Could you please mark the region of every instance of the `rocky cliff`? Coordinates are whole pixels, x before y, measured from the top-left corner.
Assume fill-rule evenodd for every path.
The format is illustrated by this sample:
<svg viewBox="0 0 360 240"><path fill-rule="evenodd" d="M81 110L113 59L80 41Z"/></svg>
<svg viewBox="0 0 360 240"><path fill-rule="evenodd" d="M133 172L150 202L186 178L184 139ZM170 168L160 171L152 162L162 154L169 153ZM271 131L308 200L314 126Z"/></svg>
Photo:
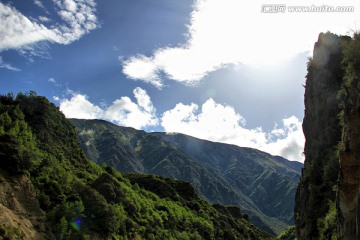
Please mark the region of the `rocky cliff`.
<svg viewBox="0 0 360 240"><path fill-rule="evenodd" d="M301 180L298 187L296 196L295 219L297 229L300 239L318 239L321 234L318 227L320 219L324 218L329 209L329 204L334 204L336 197L336 193L333 188L336 184L339 169L338 160L336 147L341 138L341 131L339 127L338 113L339 111L336 97L341 85L342 74L341 65L342 54L339 36L328 33L326 34L320 34L319 38L314 47L313 58L308 64L308 73L306 77L305 96L305 114L303 122L303 129L306 140L304 154L305 152L305 162Z"/></svg>
<svg viewBox="0 0 360 240"><path fill-rule="evenodd" d="M345 72L343 85L340 93L342 110L340 116L343 134L340 152L340 170L339 179L338 202L338 212L339 238L349 240L360 240L360 150L360 79L359 75L360 71L360 37L356 34L353 40L349 42L344 51L345 54L344 63Z"/></svg>
<svg viewBox="0 0 360 240"><path fill-rule="evenodd" d="M313 58L309 60L305 91L305 114L303 124L303 129L306 140L304 152L305 156L305 161L301 179L297 190L295 208L295 220L297 232L300 239L360 239L359 232L359 170L360 164L359 153L360 133L359 129L360 123L359 109L360 103L359 98L360 49L359 39L355 33L354 38L337 36L328 32L320 35L314 47Z"/></svg>

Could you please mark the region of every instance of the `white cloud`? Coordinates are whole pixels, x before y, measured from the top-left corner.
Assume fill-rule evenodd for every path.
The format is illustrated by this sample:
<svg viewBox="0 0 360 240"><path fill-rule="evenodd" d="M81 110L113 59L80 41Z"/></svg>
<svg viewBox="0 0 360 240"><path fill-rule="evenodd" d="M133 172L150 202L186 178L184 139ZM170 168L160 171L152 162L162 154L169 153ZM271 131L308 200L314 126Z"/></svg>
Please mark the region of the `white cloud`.
<svg viewBox="0 0 360 240"><path fill-rule="evenodd" d="M50 47L48 43L49 42L42 41L35 44L25 45L15 50L22 56L26 58L30 62L34 62L34 57L37 57L45 59L51 59L51 56L49 52Z"/></svg>
<svg viewBox="0 0 360 240"><path fill-rule="evenodd" d="M0 23L1 21L0 30L0 51L6 49L15 48L19 48L25 45L32 44L41 41L45 40L53 42L56 42L58 37L56 35L53 31L45 27L44 25L33 22L23 15L18 11L14 8L0 3Z"/></svg>
<svg viewBox="0 0 360 240"><path fill-rule="evenodd" d="M283 127L280 129L275 127L275 131L279 131L283 133L280 137L275 140L271 140L277 136L275 134L273 137L273 131L267 136L268 142L264 147L264 151L282 156L292 160L304 160L303 152L304 148L305 138L303 134L302 127L302 122L294 116L283 119Z"/></svg>
<svg viewBox="0 0 360 240"><path fill-rule="evenodd" d="M45 9L45 7L40 0L34 0L34 4L40 8Z"/></svg>
<svg viewBox="0 0 360 240"><path fill-rule="evenodd" d="M6 63L4 62L1 56L0 57L0 68L2 68L13 71L20 71L22 70L18 68L11 65L12 64Z"/></svg>
<svg viewBox="0 0 360 240"><path fill-rule="evenodd" d="M53 100L56 101L60 101L61 99L57 96L53 96Z"/></svg>
<svg viewBox="0 0 360 240"><path fill-rule="evenodd" d="M156 110L153 106L150 98L147 94L146 91L140 88L136 88L133 92L137 102L135 103L128 97L122 97L116 100L107 108L102 108L91 103L86 95L72 92L72 96L71 99L62 99L60 102L60 110L64 113L66 117L71 118L94 119L104 119L120 125L132 127L140 129L150 126L154 126L158 125L158 120L156 116Z"/></svg>
<svg viewBox="0 0 360 240"><path fill-rule="evenodd" d="M103 111L97 106L88 101L87 97L88 96L79 94L74 94L71 99L62 99L60 102L60 110L64 113L66 117L70 118L89 119L94 119L99 118L102 114Z"/></svg>
<svg viewBox="0 0 360 240"><path fill-rule="evenodd" d="M239 146L256 148L263 151L268 152L274 155L279 155L292 160L303 161L302 153L304 145L304 137L302 131L301 122L294 116L284 119L281 128L277 126L271 131L267 133L260 128L250 129L246 128L246 124L245 119L230 106L224 105L217 103L212 99L208 99L201 107L193 103L189 105L185 105L181 103L178 104L172 109L163 113L161 120L161 124L166 132L177 132L208 140L238 145Z"/></svg>
<svg viewBox="0 0 360 240"><path fill-rule="evenodd" d="M147 94L145 90L141 88L137 87L139 88L134 89L133 94L134 92L134 95L137 100L137 102L140 108L144 109L147 112L152 113L154 112L154 108L150 98Z"/></svg>
<svg viewBox="0 0 360 240"><path fill-rule="evenodd" d="M279 61L287 59L296 54L305 51L310 51L320 32L331 30L336 33L344 34L351 29L359 18L357 12L360 7L360 2L352 0L341 2L341 5L354 6L356 11L352 13L303 13L292 13L287 11L283 13L261 13L262 7L268 4L280 4L276 1L272 0L266 2L258 0L251 1L227 0L196 0L188 29L188 39L184 45L176 47L168 47L155 50L152 56L139 55L131 57L123 62L123 73L130 78L151 83L158 87L162 86L161 78L162 74L173 80L189 84L195 83L203 78L207 74L229 64L243 63L253 65L272 64ZM287 6L294 5L308 6L315 5L321 6L325 3L315 0L307 0L302 2L286 1ZM338 6L340 2L331 0L326 2L327 6Z"/></svg>
<svg viewBox="0 0 360 240"><path fill-rule="evenodd" d="M19 49L33 45L43 41L53 42L61 44L68 44L78 39L85 34L94 29L98 26L97 18L94 14L96 10L94 0L79 0L75 1L71 0L53 0L57 9L58 14L63 21L60 23L55 23L50 26L46 26L33 21L11 6L0 3L0 51L8 49ZM40 16L39 19L44 22L49 22L50 19L46 17ZM39 1L35 0L34 3L41 8L44 8L43 4Z"/></svg>
<svg viewBox="0 0 360 240"><path fill-rule="evenodd" d="M144 56L139 56L128 59L126 62L125 60L124 64L123 73L129 77L135 80L139 80L139 79L150 83L159 88L161 88L162 84L160 78L157 73L158 66L155 64L153 60Z"/></svg>
<svg viewBox="0 0 360 240"><path fill-rule="evenodd" d="M120 125L129 126L139 129L148 126L154 126L158 125L158 120L155 115L155 110L151 104L150 108L144 108L138 98L142 98L144 96L138 96L137 91L141 90L144 91L145 97L149 97L148 96L145 91L139 88L134 89L134 94L137 99L137 103L132 102L130 98L126 97L122 97L119 99L113 102L111 106L106 109L103 114L104 118L110 120L115 123Z"/></svg>
<svg viewBox="0 0 360 240"><path fill-rule="evenodd" d="M304 161L302 154L304 144L304 137L302 131L301 123L297 118L293 116L283 119L281 126L275 125L273 130L266 132L260 128L246 128L246 120L230 106L217 103L210 98L200 107L194 103L187 105L179 103L172 109L164 112L160 120L160 124L167 133L177 132L208 140L236 145L244 147L252 147L275 155L279 155L291 160ZM123 96L116 100L109 106L100 107L90 102L87 96L70 90L67 92L73 96L69 99L61 99L54 97L55 100L60 101L60 110L69 118L98 119L102 119L107 120L119 125L132 127L139 129L159 125L159 120L156 115L156 110L151 101L146 91L138 87L133 91L136 101L134 103L128 96Z"/></svg>
<svg viewBox="0 0 360 240"><path fill-rule="evenodd" d="M62 85L58 83L56 79L52 77L48 79L48 82L52 83L55 87L61 87Z"/></svg>
<svg viewBox="0 0 360 240"><path fill-rule="evenodd" d="M43 16L39 16L38 19L43 22L49 22L52 20L48 18L49 17Z"/></svg>

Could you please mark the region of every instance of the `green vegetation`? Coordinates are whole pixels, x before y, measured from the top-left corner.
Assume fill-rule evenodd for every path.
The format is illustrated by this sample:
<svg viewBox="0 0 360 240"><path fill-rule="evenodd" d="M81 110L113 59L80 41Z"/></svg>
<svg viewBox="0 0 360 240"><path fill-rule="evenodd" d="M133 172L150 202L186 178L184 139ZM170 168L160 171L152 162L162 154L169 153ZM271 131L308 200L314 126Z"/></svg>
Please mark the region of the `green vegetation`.
<svg viewBox="0 0 360 240"><path fill-rule="evenodd" d="M360 69L360 33L358 32L354 33L353 40L343 41L344 57L342 61L342 65L344 70L344 73L342 85L338 93L338 97L340 110L339 116L340 122L343 132L343 140L346 130L346 126L347 118L349 118L349 112L352 106L357 103L356 93L360 91L359 81ZM339 151L345 150L344 142L340 142L339 147Z"/></svg>
<svg viewBox="0 0 360 240"><path fill-rule="evenodd" d="M296 230L295 226L291 226L289 227L283 231L278 235L277 240L295 240L299 239L297 237Z"/></svg>
<svg viewBox="0 0 360 240"><path fill-rule="evenodd" d="M101 167L87 160L79 145L75 129L58 110L56 106L44 98L32 93L26 94L0 96L0 167L10 174L25 174L29 177L37 192L37 196L41 207L46 212L51 233L58 239L242 239L272 239L270 235L261 231L247 221L236 207L213 206L197 196L194 189L190 184L160 177L145 175L123 175L105 164ZM21 235L16 229L1 227L0 234L6 237L10 235L9 239L20 239Z"/></svg>
<svg viewBox="0 0 360 240"><path fill-rule="evenodd" d="M336 206L334 202L329 202L328 211L325 216L325 217L319 219L318 222L318 226L320 239L324 239L335 240L338 238L336 236L337 234L336 212Z"/></svg>
<svg viewBox="0 0 360 240"><path fill-rule="evenodd" d="M19 230L15 228L10 226L0 225L0 239L13 240L20 240L24 239L24 234L22 234Z"/></svg>
<svg viewBox="0 0 360 240"><path fill-rule="evenodd" d="M79 136L80 143L88 159L100 164L105 163L123 173L142 173L159 175L168 178L181 180L191 183L197 193L212 203L241 206L242 212L246 213L252 223L267 232L277 234L288 226L293 224L294 197L301 169L303 165L298 162L291 162L279 157L275 157L258 150L202 140L181 134L149 133L131 128L118 126L102 120L69 119L71 123L75 126Z"/></svg>

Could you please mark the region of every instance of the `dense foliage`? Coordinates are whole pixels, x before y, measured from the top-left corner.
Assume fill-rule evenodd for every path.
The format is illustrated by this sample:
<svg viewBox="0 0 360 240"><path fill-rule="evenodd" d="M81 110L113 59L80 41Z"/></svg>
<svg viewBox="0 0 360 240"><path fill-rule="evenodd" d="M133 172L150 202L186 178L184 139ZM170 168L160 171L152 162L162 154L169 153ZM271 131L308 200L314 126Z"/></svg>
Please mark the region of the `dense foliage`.
<svg viewBox="0 0 360 240"><path fill-rule="evenodd" d="M340 109L339 117L343 133L343 136L346 130L346 125L350 114L350 110L352 106L357 104L356 94L360 89L359 83L360 67L360 33L355 33L352 40L344 41L343 43L344 53L344 57L342 61L342 64L344 71L343 79L341 87L338 93L338 97ZM338 150L344 150L346 146L340 145Z"/></svg>
<svg viewBox="0 0 360 240"><path fill-rule="evenodd" d="M105 165L101 167L87 160L78 143L77 136L74 128L58 110L56 106L43 97L37 96L33 91L28 94L19 94L15 97L11 94L0 97L0 168L11 174L24 174L30 177L42 209L46 212L51 233L58 239L268 239L272 237L251 225L236 207L212 206L197 196L190 184L154 176L140 175L123 175L112 168ZM5 236L11 233L13 236L20 235L14 228L1 227L0 235Z"/></svg>
<svg viewBox="0 0 360 240"><path fill-rule="evenodd" d="M296 230L295 226L292 226L288 227L288 228L284 230L278 235L277 240L295 240L299 239L297 237Z"/></svg>
<svg viewBox="0 0 360 240"><path fill-rule="evenodd" d="M9 226L1 225L0 226L0 239L18 240L24 239L24 234L17 229L17 228Z"/></svg>

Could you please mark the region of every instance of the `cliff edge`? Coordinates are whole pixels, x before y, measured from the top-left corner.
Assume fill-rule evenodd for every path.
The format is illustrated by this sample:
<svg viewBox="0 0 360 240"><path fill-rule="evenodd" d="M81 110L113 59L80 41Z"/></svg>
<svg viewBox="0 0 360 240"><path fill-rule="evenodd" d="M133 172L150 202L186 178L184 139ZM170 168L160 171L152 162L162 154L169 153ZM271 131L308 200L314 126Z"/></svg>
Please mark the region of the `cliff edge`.
<svg viewBox="0 0 360 240"><path fill-rule="evenodd" d="M306 140L304 152L305 156L304 167L296 195L295 212L295 223L299 239L333 239L360 240L359 228L360 216L359 204L360 182L360 95L360 40L358 32L352 38L328 33L321 33L314 47L313 58L309 60L305 91L305 114L303 124L303 129Z"/></svg>

